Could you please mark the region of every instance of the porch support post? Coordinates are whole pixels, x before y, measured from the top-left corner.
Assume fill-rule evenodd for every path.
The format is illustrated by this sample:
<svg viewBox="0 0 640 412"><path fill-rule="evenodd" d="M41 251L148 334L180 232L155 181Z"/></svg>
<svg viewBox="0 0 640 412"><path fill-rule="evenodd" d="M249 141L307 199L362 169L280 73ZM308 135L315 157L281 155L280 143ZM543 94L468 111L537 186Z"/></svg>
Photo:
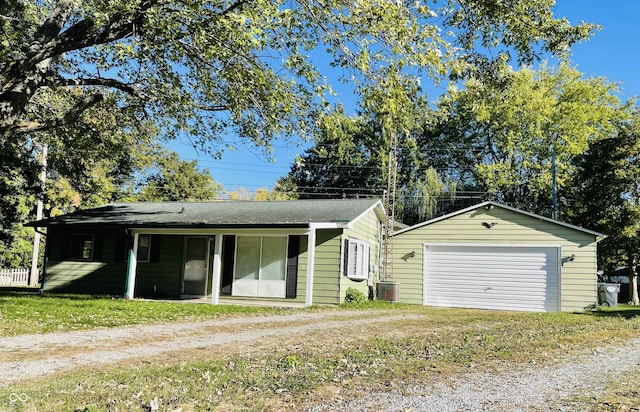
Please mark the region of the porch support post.
<svg viewBox="0 0 640 412"><path fill-rule="evenodd" d="M221 260L223 240L223 234L216 234L215 236L213 264L212 283L212 304L219 304L220 285L221 273Z"/></svg>
<svg viewBox="0 0 640 412"><path fill-rule="evenodd" d="M306 294L305 301L305 307L312 306L314 278L315 255L316 233L316 229L312 224L307 234L308 239L307 248L307 253L308 257L307 262Z"/></svg>
<svg viewBox="0 0 640 412"><path fill-rule="evenodd" d="M132 247L128 252L128 263L126 283L125 299L133 299L134 297L135 284L137 267L137 253L139 236L138 233L134 233L134 239Z"/></svg>

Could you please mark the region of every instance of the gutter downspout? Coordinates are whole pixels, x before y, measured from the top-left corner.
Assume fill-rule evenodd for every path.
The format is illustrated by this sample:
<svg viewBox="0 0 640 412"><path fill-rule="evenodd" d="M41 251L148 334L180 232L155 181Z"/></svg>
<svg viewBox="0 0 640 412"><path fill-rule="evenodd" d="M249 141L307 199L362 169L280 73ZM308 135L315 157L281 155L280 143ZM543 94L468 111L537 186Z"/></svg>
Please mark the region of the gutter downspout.
<svg viewBox="0 0 640 412"><path fill-rule="evenodd" d="M313 302L314 269L315 263L315 254L316 232L316 227L310 222L310 229L307 234L308 239L307 246L308 259L307 260L306 286L305 307L312 306Z"/></svg>

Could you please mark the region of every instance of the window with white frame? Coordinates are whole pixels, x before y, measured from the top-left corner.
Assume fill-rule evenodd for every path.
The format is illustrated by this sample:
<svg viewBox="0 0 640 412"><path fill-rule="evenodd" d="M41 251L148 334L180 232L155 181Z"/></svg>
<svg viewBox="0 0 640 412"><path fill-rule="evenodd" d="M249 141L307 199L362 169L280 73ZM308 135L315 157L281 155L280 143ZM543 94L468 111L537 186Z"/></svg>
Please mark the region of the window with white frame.
<svg viewBox="0 0 640 412"><path fill-rule="evenodd" d="M346 274L348 278L356 280L367 280L369 273L369 257L370 249L369 244L363 241L355 239L348 239L348 246L346 251L347 255L346 260Z"/></svg>

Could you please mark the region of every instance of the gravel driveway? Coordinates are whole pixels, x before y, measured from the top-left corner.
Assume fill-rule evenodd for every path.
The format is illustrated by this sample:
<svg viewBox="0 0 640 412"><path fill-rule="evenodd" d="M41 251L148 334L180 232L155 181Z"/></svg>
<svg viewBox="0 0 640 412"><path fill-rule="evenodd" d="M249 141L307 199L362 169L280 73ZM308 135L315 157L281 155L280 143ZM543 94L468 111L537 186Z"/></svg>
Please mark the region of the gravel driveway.
<svg viewBox="0 0 640 412"><path fill-rule="evenodd" d="M605 389L605 385L609 380L620 377L631 369L640 365L640 337L623 346L597 350L592 354L576 359L566 359L541 367L532 366L527 368L503 372L466 374L455 378L448 384L439 383L429 386L417 386L401 393L397 392L378 393L367 397L366 401L334 401L311 409L310 412L331 411L475 411L526 411L534 408L546 410L556 410L555 402L565 399L577 394L584 395L594 394ZM640 410L640 405L635 405L638 409L631 410Z"/></svg>
<svg viewBox="0 0 640 412"><path fill-rule="evenodd" d="M416 314L404 314L390 315L386 312L358 311L322 312L267 316L159 325L139 326L0 338L0 386L10 386L20 381L82 366L110 364L131 359L150 357L187 348L203 348L241 342L254 344L266 339L282 336L303 335L339 328L364 326L420 317ZM448 382L410 388L402 392L389 392L374 394L363 400L334 399L309 411L518 411L533 408L549 409L554 401L578 394L586 394L603 389L603 385L608 379L618 377L640 364L640 337L620 347L608 347L576 359L568 357L543 366L533 365L519 369L461 375Z"/></svg>

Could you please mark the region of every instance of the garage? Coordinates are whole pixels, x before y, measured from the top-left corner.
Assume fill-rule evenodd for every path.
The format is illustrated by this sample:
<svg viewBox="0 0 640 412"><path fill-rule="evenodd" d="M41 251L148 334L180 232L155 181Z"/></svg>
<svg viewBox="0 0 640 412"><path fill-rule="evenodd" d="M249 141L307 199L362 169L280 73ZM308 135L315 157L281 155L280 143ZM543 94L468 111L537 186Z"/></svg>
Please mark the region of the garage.
<svg viewBox="0 0 640 412"><path fill-rule="evenodd" d="M424 249L424 304L440 307L454 307L533 311L559 311L559 285L560 271L557 264L560 247L451 245L433 245L425 244Z"/></svg>
<svg viewBox="0 0 640 412"><path fill-rule="evenodd" d="M398 283L398 298L400 302L439 307L452 307L528 311L580 311L594 307L597 301L597 242L605 236L593 231L498 203L488 201L394 232L392 239L392 280Z"/></svg>

